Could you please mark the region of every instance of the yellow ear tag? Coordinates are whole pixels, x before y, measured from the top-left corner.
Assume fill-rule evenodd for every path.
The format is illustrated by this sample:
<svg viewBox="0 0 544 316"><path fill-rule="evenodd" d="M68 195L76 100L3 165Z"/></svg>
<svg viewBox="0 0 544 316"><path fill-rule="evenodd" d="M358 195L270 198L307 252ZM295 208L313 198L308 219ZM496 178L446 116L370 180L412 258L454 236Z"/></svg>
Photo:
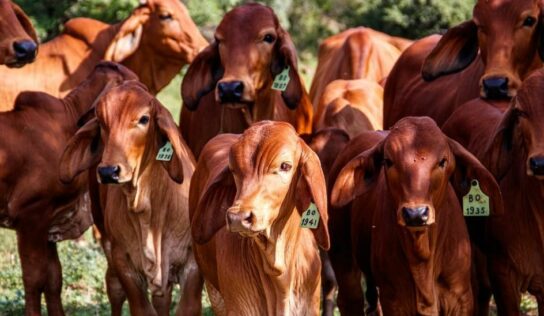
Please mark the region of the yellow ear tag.
<svg viewBox="0 0 544 316"><path fill-rule="evenodd" d="M161 161L171 161L173 154L173 150L172 145L170 142L166 142L166 144L162 147L160 148L156 157L156 160Z"/></svg>
<svg viewBox="0 0 544 316"><path fill-rule="evenodd" d="M303 213L301 220L301 227L303 228L316 229L318 226L320 218L320 216L316 206L314 203L310 203L310 205L307 210Z"/></svg>
<svg viewBox="0 0 544 316"><path fill-rule="evenodd" d="M272 89L280 91L285 91L288 85L289 81L290 81L289 74L290 67L287 67L280 73L276 76L272 85Z"/></svg>
<svg viewBox="0 0 544 316"><path fill-rule="evenodd" d="M464 216L469 217L485 216L489 216L490 214L489 198L481 189L477 180L471 180L471 186L470 191L463 198L463 210Z"/></svg>

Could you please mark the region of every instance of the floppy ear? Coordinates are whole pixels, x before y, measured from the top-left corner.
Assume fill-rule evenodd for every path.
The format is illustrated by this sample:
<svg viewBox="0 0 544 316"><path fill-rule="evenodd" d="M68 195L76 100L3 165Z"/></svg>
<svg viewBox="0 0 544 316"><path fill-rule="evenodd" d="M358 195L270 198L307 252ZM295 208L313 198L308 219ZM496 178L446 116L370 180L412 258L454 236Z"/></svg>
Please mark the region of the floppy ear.
<svg viewBox="0 0 544 316"><path fill-rule="evenodd" d="M60 181L67 184L73 181L75 177L84 171L99 163L102 155L103 145L100 135L100 128L97 119L94 118L89 121L81 128L77 132L69 141L60 159L59 172Z"/></svg>
<svg viewBox="0 0 544 316"><path fill-rule="evenodd" d="M128 19L124 21L118 32L110 44L105 53L104 60L117 62L120 63L135 52L138 48L141 41L143 30L143 26L149 18L149 11L146 7L135 10L133 13Z"/></svg>
<svg viewBox="0 0 544 316"><path fill-rule="evenodd" d="M491 137L490 142L487 147L486 157L482 160L496 178L497 179L502 179L512 162L512 149L513 151L516 132L516 127L519 120L520 112L519 108L512 106L505 112L501 121L495 130L495 134Z"/></svg>
<svg viewBox="0 0 544 316"><path fill-rule="evenodd" d="M282 97L288 108L295 109L299 104L302 98L305 93L305 89L298 73L296 49L289 34L280 27L278 30L278 38L276 44L276 51L271 66L272 77L274 78L286 68L289 67L289 77L290 79L286 90L282 92Z"/></svg>
<svg viewBox="0 0 544 316"><path fill-rule="evenodd" d="M478 54L479 46L478 47L477 25L472 21L468 21L448 30L446 34L442 37L436 46L425 60L422 69L422 76L425 81L432 81L442 76L458 72L469 66L474 60Z"/></svg>
<svg viewBox="0 0 544 316"><path fill-rule="evenodd" d="M151 102L153 102L155 110L155 121L159 131L160 131L160 135L157 140L157 148L162 148L167 142L171 143L174 153L170 161L161 161L162 166L166 169L171 179L178 183L182 183L184 179L183 166L183 157L187 155L183 143L181 134L170 113L159 101L153 98ZM152 155L154 156L158 153L154 153Z"/></svg>
<svg viewBox="0 0 544 316"><path fill-rule="evenodd" d="M334 184L331 195L331 204L335 207L341 207L351 202L358 196L366 192L375 181L379 177L383 160L383 140L373 147L358 155L345 165L340 172Z"/></svg>
<svg viewBox="0 0 544 316"><path fill-rule="evenodd" d="M490 197L492 215L501 215L503 212L503 208L502 195L499 186L494 177L482 164L479 160L461 145L452 139L447 138L450 149L455 157L455 169L450 180L460 200L469 192L471 180L478 180L480 187L484 193Z"/></svg>
<svg viewBox="0 0 544 316"><path fill-rule="evenodd" d="M300 172L300 177L297 184L296 205L298 210L301 214L307 210L311 202L314 202L320 215L320 220L317 228L312 231L319 246L324 250L328 250L330 246L330 241L328 229L327 194L325 179L318 156L300 139L300 144L302 148L302 152L299 164Z"/></svg>
<svg viewBox="0 0 544 316"><path fill-rule="evenodd" d="M214 89L218 81L223 75L223 70L218 49L218 45L215 41L202 51L201 51L190 65L186 74L183 79L181 91L184 107L191 111L195 111L201 98L210 92Z"/></svg>
<svg viewBox="0 0 544 316"><path fill-rule="evenodd" d="M36 46L39 42L37 35L34 29L30 20L24 12L19 6L12 2L12 7L17 18L23 28L28 35L33 39L36 44Z"/></svg>

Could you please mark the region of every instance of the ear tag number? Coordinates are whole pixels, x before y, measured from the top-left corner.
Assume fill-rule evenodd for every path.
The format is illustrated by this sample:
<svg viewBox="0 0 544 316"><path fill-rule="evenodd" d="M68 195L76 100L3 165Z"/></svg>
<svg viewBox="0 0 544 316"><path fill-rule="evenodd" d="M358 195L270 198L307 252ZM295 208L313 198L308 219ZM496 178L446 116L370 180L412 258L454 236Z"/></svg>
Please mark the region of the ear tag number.
<svg viewBox="0 0 544 316"><path fill-rule="evenodd" d="M463 212L464 216L469 217L476 217L489 216L490 214L489 198L481 189L477 180L471 180L471 186L470 191L463 198Z"/></svg>
<svg viewBox="0 0 544 316"><path fill-rule="evenodd" d="M173 154L173 150L172 145L170 142L166 142L166 144L162 147L160 148L156 157L156 160L161 161L171 161Z"/></svg>
<svg viewBox="0 0 544 316"><path fill-rule="evenodd" d="M280 73L276 76L272 85L272 89L280 91L285 91L288 85L289 81L290 81L289 74L290 67L287 67Z"/></svg>
<svg viewBox="0 0 544 316"><path fill-rule="evenodd" d="M320 217L319 213L315 204L314 203L310 203L310 205L307 210L303 213L301 220L301 228L317 229L319 223Z"/></svg>

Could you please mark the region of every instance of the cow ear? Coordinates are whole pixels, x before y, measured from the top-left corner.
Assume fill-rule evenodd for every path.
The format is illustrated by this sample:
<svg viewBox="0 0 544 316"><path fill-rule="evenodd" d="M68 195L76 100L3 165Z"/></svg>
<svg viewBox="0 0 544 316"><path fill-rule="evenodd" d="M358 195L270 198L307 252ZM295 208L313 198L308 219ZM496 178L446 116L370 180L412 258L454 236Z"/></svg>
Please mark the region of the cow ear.
<svg viewBox="0 0 544 316"><path fill-rule="evenodd" d="M149 18L149 10L146 8L139 8L129 18L124 21L119 30L107 49L103 60L116 62L120 63L134 53L138 48L142 38L143 26Z"/></svg>
<svg viewBox="0 0 544 316"><path fill-rule="evenodd" d="M39 42L37 35L33 26L29 18L19 6L12 2L12 7L17 18L20 23L27 34L33 39L36 44L36 46Z"/></svg>
<svg viewBox="0 0 544 316"><path fill-rule="evenodd" d="M282 93L282 98L289 109L294 109L298 106L306 92L298 72L296 49L289 34L280 27L278 30L278 38L276 44L276 50L274 58L271 65L271 71L273 79L288 67L289 67L289 77L290 79L286 89Z"/></svg>
<svg viewBox="0 0 544 316"><path fill-rule="evenodd" d="M477 25L472 21L468 21L448 30L425 60L422 69L422 76L425 81L432 81L442 76L458 72L469 66L474 60L478 54L479 47L478 44Z"/></svg>
<svg viewBox="0 0 544 316"><path fill-rule="evenodd" d="M214 42L207 47L207 48L200 52L190 65L181 85L181 91L184 107L191 111L195 111L201 98L210 92L214 89L218 81L223 75L223 68L222 66L218 48L218 44Z"/></svg>
<svg viewBox="0 0 544 316"><path fill-rule="evenodd" d="M331 195L331 205L335 207L341 207L351 202L358 196L365 193L376 180L379 177L383 163L383 146L384 142L382 141L354 158L343 167L334 183Z"/></svg>
<svg viewBox="0 0 544 316"><path fill-rule="evenodd" d="M59 172L60 181L66 184L70 183L82 172L90 168L94 165L98 164L101 158L103 149L103 145L100 134L100 129L97 118L94 118L89 121L81 128L77 132L69 141L60 159Z"/></svg>
<svg viewBox="0 0 544 316"><path fill-rule="evenodd" d="M327 193L326 184L324 176L318 156L305 144L303 140L300 140L300 145L302 149L301 157L299 163L300 177L297 184L297 198L296 203L297 209L301 214L307 210L311 202L314 202L320 215L320 220L317 228L312 230L318 244L323 250L328 250L330 246L330 241L328 229Z"/></svg>
<svg viewBox="0 0 544 316"><path fill-rule="evenodd" d="M182 137L177 126L174 121L170 112L157 100L153 98L151 102L154 102L153 106L155 109L155 121L159 131L160 136L157 139L157 145L158 151L152 155L157 155L161 148L162 148L169 142L173 150L173 154L171 160L167 161L161 161L162 166L165 168L172 180L178 183L182 183L184 179L183 165L184 157L190 156L183 142Z"/></svg>
<svg viewBox="0 0 544 316"><path fill-rule="evenodd" d="M472 180L478 180L481 189L490 199L492 215L499 215L503 214L503 208L502 195L498 184L494 177L477 158L456 141L448 138L448 144L455 158L455 169L450 179L459 199L462 199L469 191Z"/></svg>
<svg viewBox="0 0 544 316"><path fill-rule="evenodd" d="M219 230L226 225L226 210L233 205L236 192L236 187L232 173L228 166L230 149L233 143L238 139L239 135L223 134L213 139L207 144L203 150L194 174L191 181L189 202L191 218L191 230L193 239L196 243L201 244L208 242L215 234ZM194 195L200 193L199 197Z"/></svg>
<svg viewBox="0 0 544 316"><path fill-rule="evenodd" d="M490 138L490 142L487 146L486 156L484 162L489 168L489 169L497 179L502 179L509 168L512 162L513 149L515 145L516 129L521 112L517 106L511 106L504 114L501 121L495 130L495 134ZM514 99L512 102L516 105L518 101Z"/></svg>

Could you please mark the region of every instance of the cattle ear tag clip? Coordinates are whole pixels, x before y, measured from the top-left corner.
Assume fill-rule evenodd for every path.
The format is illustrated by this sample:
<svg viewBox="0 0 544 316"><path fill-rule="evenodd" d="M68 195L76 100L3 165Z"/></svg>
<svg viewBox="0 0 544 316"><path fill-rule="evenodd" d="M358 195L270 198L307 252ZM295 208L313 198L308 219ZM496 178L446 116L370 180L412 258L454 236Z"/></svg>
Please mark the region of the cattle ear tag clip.
<svg viewBox="0 0 544 316"><path fill-rule="evenodd" d="M290 81L289 74L290 67L287 67L280 73L276 76L272 85L272 89L280 91L285 91L288 85L289 81Z"/></svg>
<svg viewBox="0 0 544 316"><path fill-rule="evenodd" d="M319 213L315 204L312 201L309 206L307 210L303 213L301 220L301 228L317 229L319 223L320 217Z"/></svg>
<svg viewBox="0 0 544 316"><path fill-rule="evenodd" d="M488 216L490 215L489 198L481 189L477 180L472 180L470 189L467 195L463 196L463 215L467 217L477 217Z"/></svg>
<svg viewBox="0 0 544 316"><path fill-rule="evenodd" d="M164 146L160 148L156 157L156 160L161 161L171 161L173 154L173 150L172 145L168 140Z"/></svg>

